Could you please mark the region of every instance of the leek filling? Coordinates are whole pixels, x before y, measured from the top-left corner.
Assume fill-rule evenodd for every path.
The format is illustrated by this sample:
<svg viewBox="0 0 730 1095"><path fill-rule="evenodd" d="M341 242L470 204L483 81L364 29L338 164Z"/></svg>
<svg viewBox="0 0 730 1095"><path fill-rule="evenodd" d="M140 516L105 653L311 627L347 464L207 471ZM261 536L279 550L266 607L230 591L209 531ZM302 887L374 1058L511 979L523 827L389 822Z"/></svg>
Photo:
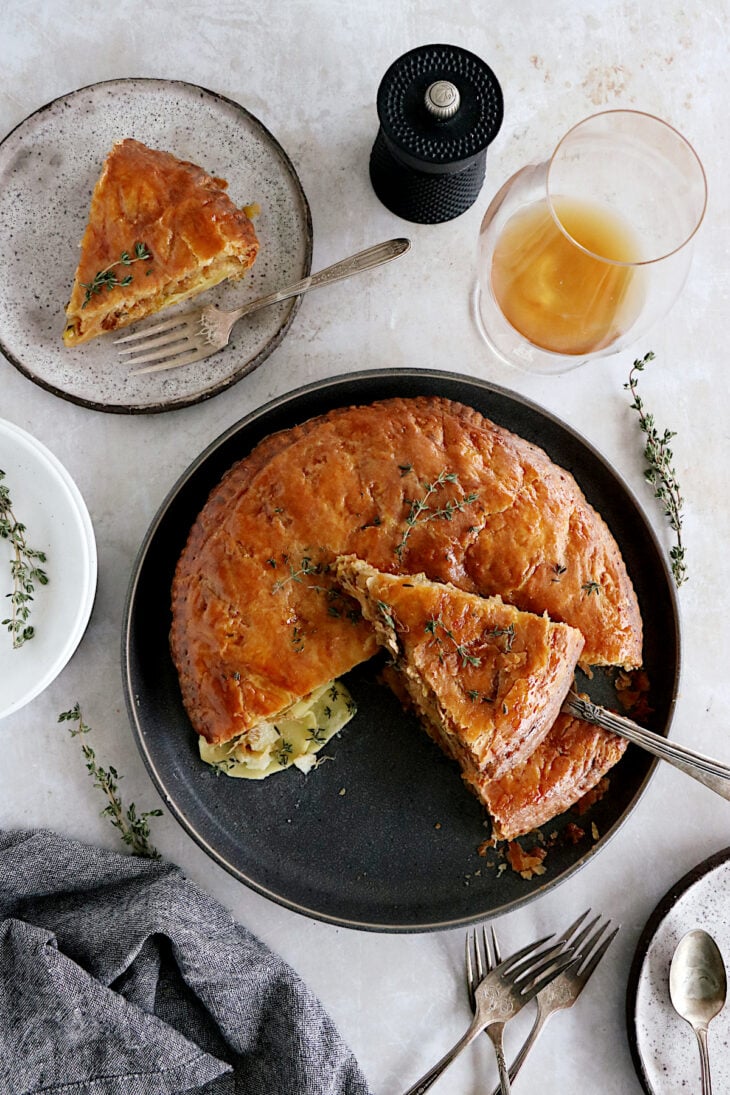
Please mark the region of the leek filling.
<svg viewBox="0 0 730 1095"><path fill-rule="evenodd" d="M273 722L263 722L231 741L216 745L208 743L203 737L199 737L199 749L202 760L229 776L236 778L261 779L292 766L306 773L317 765L316 753L349 722L356 712L356 706L345 686L340 681L330 681L295 703Z"/></svg>

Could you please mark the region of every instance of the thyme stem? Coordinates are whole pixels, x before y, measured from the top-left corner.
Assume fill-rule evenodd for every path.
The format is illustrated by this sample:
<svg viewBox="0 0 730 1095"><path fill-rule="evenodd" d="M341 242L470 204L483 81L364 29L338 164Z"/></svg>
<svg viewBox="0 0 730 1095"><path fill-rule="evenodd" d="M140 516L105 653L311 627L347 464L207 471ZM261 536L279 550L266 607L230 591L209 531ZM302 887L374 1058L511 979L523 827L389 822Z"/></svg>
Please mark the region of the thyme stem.
<svg viewBox="0 0 730 1095"><path fill-rule="evenodd" d="M2 483L6 473L0 469L0 538L10 541L13 553L10 565L14 591L6 595L11 601L12 611L9 617L1 621L13 637L13 649L18 648L35 635L34 627L28 623L36 585L48 585L47 573L37 564L47 562L46 554L29 546L26 537L26 527L18 521L13 511L9 488Z"/></svg>
<svg viewBox="0 0 730 1095"><path fill-rule="evenodd" d="M412 529L420 522L424 523L436 519L451 520L455 513L459 512L477 500L477 494L473 493L467 495L459 501L447 501L443 507L434 510L429 504L432 495L446 483L458 483L458 476L454 473L448 473L442 470L434 482L423 484L425 492L421 499L406 499L409 505L409 512L405 519L406 526L401 539L395 548L395 553L400 562Z"/></svg>
<svg viewBox="0 0 730 1095"><path fill-rule="evenodd" d="M149 818L162 816L162 810L156 809L138 814L134 802L125 811L118 789L117 781L122 778L112 765L105 769L97 763L94 750L83 740L81 746L87 769L94 780L94 786L100 789L108 802L101 812L119 832L124 843L131 848L133 854L150 859L160 859L160 854L150 842ZM73 708L61 713L58 718L58 722L71 722L77 724L69 729L70 735L74 737L88 734L92 728L84 722L80 706L77 702Z"/></svg>
<svg viewBox="0 0 730 1095"><path fill-rule="evenodd" d="M662 504L670 526L675 534L675 543L669 551L672 572L677 588L687 580L686 551L682 538L682 509L684 502L673 464L673 453L668 444L677 433L665 429L661 435L655 425L654 416L646 411L643 401L638 394L638 373L642 372L647 364L656 357L650 350L642 359L636 359L630 371L628 381L624 386L633 396L631 407L637 412L641 429L646 438L643 454L648 466L644 471L644 477L654 489L654 495Z"/></svg>
<svg viewBox="0 0 730 1095"><path fill-rule="evenodd" d="M479 656L471 654L468 650L468 645L459 643L451 630L446 627L440 616L430 618L424 626L426 632L434 637L436 643L440 645L441 641L438 637L437 630L440 629L453 644L457 653L461 659L462 669L468 664L478 668L481 664L482 660Z"/></svg>
<svg viewBox="0 0 730 1095"><path fill-rule="evenodd" d="M119 280L113 272L117 266L130 266L139 261L150 261L152 256L144 242L136 242L134 248L134 257L130 256L129 252L125 251L121 253L120 258L102 270L98 271L90 283L81 283L82 287L87 290L81 307L85 308L92 296L101 292L105 286L110 292L113 288L127 286L134 279L129 274Z"/></svg>

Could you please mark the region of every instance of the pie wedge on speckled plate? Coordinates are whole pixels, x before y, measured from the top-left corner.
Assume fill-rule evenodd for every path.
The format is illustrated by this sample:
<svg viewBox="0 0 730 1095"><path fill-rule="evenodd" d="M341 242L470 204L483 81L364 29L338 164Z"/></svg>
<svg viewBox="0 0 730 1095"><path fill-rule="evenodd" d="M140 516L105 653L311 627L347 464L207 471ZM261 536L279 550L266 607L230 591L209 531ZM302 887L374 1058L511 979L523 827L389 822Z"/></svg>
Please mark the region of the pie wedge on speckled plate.
<svg viewBox="0 0 730 1095"><path fill-rule="evenodd" d="M226 193L227 181L208 175L202 168L131 139L116 143L107 158L92 197L88 223L80 245L81 254L66 315L63 339L67 346L75 346L101 334L121 328L231 278L241 278L255 261L259 246L253 225L245 210L237 208Z"/></svg>

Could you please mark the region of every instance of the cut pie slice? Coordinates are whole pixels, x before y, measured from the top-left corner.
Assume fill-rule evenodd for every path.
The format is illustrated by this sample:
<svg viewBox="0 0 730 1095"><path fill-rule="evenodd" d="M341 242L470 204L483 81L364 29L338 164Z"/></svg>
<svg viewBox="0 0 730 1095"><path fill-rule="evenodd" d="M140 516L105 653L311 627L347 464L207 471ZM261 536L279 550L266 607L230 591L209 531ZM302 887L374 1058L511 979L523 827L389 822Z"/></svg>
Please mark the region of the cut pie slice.
<svg viewBox="0 0 730 1095"><path fill-rule="evenodd" d="M338 558L335 573L342 587L359 601L364 616L373 624L378 641L391 653L405 691L427 730L445 752L459 762L466 780L496 779L525 760L535 750L555 722L583 647L583 637L577 629L507 605L498 597L483 598L447 584L429 581L424 575L389 575L350 555Z"/></svg>
<svg viewBox="0 0 730 1095"><path fill-rule="evenodd" d="M628 745L626 740L575 717L561 712L546 736L528 758L493 780L472 770L462 772L462 779L486 808L493 821L492 835L495 839L511 841L544 825L573 806L597 786L607 773L622 757ZM383 679L407 710L414 710L414 705L406 689L402 672L394 666L387 666L382 673Z"/></svg>
<svg viewBox="0 0 730 1095"><path fill-rule="evenodd" d="M512 840L543 825L568 809L595 787L606 774L622 757L627 747L626 740L570 715L561 713L546 737L525 761L495 780L471 774L464 775L465 781L485 805L493 820L493 835L498 839Z"/></svg>
<svg viewBox="0 0 730 1095"><path fill-rule="evenodd" d="M237 208L226 193L227 181L208 175L203 169L163 151L154 150L131 138L118 142L108 156L93 193L88 224L80 245L81 254L68 307L63 339L68 347L127 325L230 278L240 278L253 265L259 246L252 222L244 209Z"/></svg>

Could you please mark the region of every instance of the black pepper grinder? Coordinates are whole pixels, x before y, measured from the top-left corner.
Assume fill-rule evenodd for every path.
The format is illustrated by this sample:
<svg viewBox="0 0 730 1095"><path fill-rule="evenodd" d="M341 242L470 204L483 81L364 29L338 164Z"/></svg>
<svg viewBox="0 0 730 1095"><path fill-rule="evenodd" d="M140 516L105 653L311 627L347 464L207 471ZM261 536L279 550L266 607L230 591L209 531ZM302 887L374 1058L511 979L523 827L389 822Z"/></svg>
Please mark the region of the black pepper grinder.
<svg viewBox="0 0 730 1095"><path fill-rule="evenodd" d="M405 53L389 67L378 88L377 105L380 127L370 157L370 178L376 193L385 206L400 217L413 222L433 224L449 220L466 211L475 202L484 180L487 148L498 132L503 119L503 99L500 86L490 67L473 53L459 47L444 45L425 45Z"/></svg>

